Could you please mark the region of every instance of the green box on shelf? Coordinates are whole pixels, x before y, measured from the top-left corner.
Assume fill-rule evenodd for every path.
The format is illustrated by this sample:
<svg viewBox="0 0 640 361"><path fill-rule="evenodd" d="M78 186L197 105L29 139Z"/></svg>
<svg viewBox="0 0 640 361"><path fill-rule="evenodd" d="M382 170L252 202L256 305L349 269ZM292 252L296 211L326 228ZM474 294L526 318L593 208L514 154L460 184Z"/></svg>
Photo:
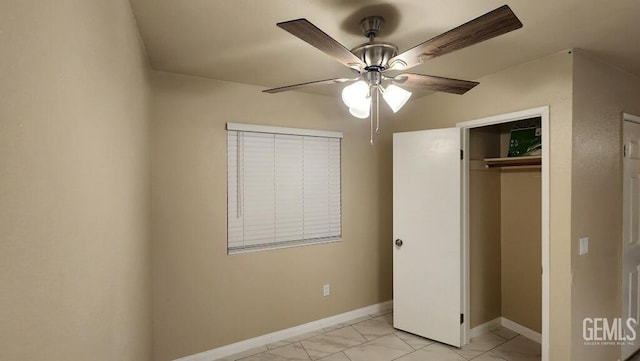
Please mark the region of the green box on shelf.
<svg viewBox="0 0 640 361"><path fill-rule="evenodd" d="M530 128L524 128L511 130L510 140L509 144L508 157L536 156L541 154L541 150L542 146L541 141L541 127L532 127Z"/></svg>

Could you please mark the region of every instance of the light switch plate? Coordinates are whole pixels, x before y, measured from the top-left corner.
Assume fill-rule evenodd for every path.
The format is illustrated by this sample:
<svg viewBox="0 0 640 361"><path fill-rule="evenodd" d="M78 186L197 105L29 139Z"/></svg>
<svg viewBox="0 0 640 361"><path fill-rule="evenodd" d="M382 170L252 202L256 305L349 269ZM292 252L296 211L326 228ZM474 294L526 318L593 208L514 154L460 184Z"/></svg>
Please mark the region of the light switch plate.
<svg viewBox="0 0 640 361"><path fill-rule="evenodd" d="M579 255L583 255L588 253L589 251L589 238L587 237L581 237L583 238L579 238Z"/></svg>

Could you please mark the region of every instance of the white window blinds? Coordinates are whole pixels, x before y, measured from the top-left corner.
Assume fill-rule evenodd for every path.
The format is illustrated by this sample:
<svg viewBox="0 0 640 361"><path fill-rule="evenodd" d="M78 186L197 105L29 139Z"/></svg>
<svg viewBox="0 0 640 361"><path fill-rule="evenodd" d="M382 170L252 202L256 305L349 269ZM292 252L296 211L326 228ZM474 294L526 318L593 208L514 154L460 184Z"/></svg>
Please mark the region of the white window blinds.
<svg viewBox="0 0 640 361"><path fill-rule="evenodd" d="M332 241L341 239L340 133L247 125L228 123L228 252L232 253L269 248L286 247L296 245Z"/></svg>

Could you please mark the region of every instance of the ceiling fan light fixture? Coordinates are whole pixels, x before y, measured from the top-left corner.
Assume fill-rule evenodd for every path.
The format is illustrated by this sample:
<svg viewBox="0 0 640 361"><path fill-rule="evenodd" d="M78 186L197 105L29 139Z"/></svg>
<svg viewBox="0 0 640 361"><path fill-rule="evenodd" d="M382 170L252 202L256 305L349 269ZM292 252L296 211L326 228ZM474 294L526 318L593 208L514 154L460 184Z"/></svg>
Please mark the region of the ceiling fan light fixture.
<svg viewBox="0 0 640 361"><path fill-rule="evenodd" d="M373 146L373 135L379 133L379 100L381 93L384 100L394 113L398 112L411 97L412 93L393 84L383 88L383 84L393 83L411 88L419 88L456 94L463 94L477 85L476 82L412 73L408 73L392 76L383 74L388 71L403 71L417 66L427 61L513 31L522 27L522 23L507 4L399 53L396 44L375 40L384 23L384 19L379 16L368 16L360 21L361 30L368 41L350 50L306 19L302 18L277 23L277 26L340 62L358 73L358 79L335 78L296 84L287 86L263 90L267 93L276 93L305 87L356 81L342 89L342 99L354 117L362 118L371 117L370 142Z"/></svg>
<svg viewBox="0 0 640 361"><path fill-rule="evenodd" d="M395 85L391 84L384 90L382 94L385 101L389 106L394 113L398 111L402 108L412 95L412 93Z"/></svg>
<svg viewBox="0 0 640 361"><path fill-rule="evenodd" d="M351 108L350 106L349 111L351 115L357 118L364 119L368 118L370 115L370 107L362 108Z"/></svg>
<svg viewBox="0 0 640 361"><path fill-rule="evenodd" d="M369 94L369 86L364 80L360 80L356 82L345 87L342 92L342 99L347 107L352 108L363 109L366 107L368 108L371 100Z"/></svg>

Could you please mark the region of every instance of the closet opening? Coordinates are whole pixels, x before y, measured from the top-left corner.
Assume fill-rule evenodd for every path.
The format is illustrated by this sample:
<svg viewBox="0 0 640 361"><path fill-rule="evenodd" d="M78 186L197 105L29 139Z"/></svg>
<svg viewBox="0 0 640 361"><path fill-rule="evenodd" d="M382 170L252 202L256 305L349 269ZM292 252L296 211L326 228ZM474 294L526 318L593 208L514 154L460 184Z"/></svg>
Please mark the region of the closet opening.
<svg viewBox="0 0 640 361"><path fill-rule="evenodd" d="M548 249L549 194L548 167L548 107L524 111L457 124L462 129L464 154L463 169L463 278L465 312L469 318L464 331L464 337L467 343L473 337L502 326L542 344L542 360L548 360L548 300L549 288L548 275L544 271L549 264Z"/></svg>

